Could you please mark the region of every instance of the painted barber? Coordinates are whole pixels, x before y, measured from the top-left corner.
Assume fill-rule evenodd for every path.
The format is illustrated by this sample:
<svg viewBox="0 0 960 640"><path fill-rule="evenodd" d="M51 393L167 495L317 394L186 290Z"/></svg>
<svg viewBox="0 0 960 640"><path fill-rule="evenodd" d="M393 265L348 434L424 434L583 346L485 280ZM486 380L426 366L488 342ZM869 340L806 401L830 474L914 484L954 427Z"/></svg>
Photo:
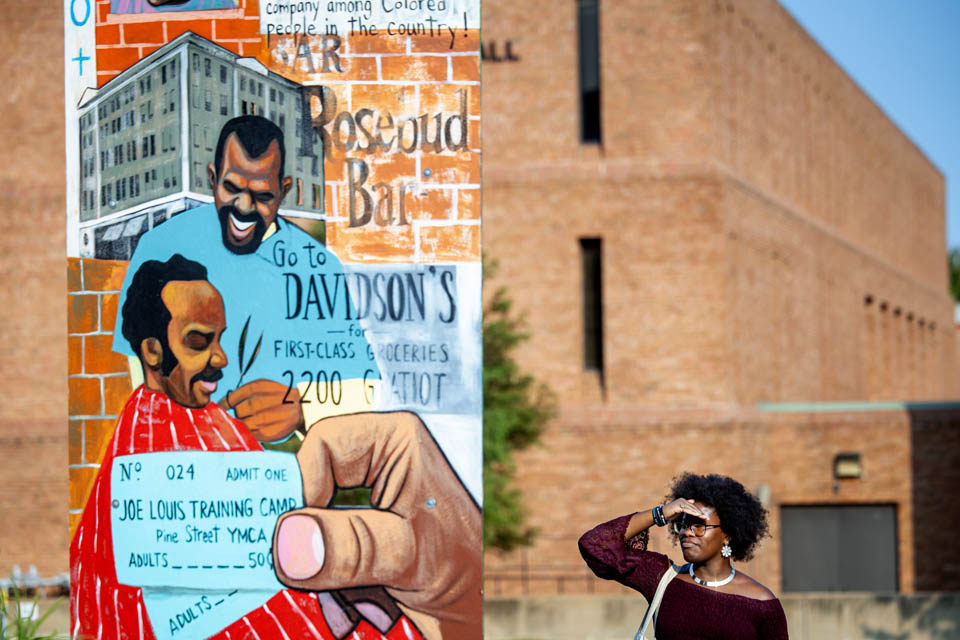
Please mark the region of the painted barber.
<svg viewBox="0 0 960 640"><path fill-rule="evenodd" d="M147 260L165 260L174 252L206 265L210 281L229 302L227 324L230 329L222 347L233 363L224 369L216 400L242 420L261 442L280 441L322 417L372 409L380 373L356 316L340 260L315 239L277 214L293 182L284 172L286 152L282 130L265 117L247 115L229 120L222 129L208 175L215 202L183 212L142 236L133 256L121 292L121 306L134 273ZM136 356L118 333L113 342L114 351ZM291 313L291 299L295 300L295 314Z"/></svg>

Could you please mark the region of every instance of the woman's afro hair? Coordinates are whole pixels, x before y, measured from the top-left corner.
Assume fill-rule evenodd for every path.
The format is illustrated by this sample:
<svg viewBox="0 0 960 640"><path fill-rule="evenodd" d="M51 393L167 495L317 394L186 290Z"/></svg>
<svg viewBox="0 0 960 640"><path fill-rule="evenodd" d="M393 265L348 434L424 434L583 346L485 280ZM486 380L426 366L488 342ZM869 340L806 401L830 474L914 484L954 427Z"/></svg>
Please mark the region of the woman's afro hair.
<svg viewBox="0 0 960 640"><path fill-rule="evenodd" d="M738 561L749 560L761 539L769 535L769 529L766 510L757 498L746 490L743 485L732 478L716 474L698 475L687 472L673 479L667 500L671 501L681 497L711 506L716 510L724 533L729 536L733 559Z"/></svg>

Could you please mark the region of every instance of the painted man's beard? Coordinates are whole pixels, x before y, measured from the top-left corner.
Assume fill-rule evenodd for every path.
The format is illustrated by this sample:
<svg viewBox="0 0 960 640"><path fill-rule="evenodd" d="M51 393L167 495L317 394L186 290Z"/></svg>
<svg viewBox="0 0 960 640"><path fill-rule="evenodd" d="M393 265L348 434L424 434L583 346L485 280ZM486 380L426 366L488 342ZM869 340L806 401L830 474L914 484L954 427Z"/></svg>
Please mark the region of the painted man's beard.
<svg viewBox="0 0 960 640"><path fill-rule="evenodd" d="M223 244L230 251L237 254L249 254L254 252L259 248L266 230L266 224L262 216L255 212L248 214L241 214L237 208L228 204L218 208L218 215L221 226ZM251 236L245 244L241 245L233 244L230 227L232 217L233 224L242 226L249 225L255 225Z"/></svg>

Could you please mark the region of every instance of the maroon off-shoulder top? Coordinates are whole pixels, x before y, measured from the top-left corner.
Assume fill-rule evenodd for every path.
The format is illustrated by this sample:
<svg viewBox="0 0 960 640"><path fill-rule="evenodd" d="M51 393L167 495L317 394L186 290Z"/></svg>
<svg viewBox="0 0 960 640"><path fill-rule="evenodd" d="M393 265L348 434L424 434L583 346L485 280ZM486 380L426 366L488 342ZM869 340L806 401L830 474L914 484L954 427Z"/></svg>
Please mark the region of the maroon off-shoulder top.
<svg viewBox="0 0 960 640"><path fill-rule="evenodd" d="M657 617L656 636L658 640L788 640L786 619L782 607L778 599L762 600L721 592L678 579L673 579L665 591ZM632 514L604 523L585 533L579 540L580 552L589 567L598 577L617 581L642 593L649 602L654 595L659 582L671 562L665 555L641 549L624 541L625 532Z"/></svg>

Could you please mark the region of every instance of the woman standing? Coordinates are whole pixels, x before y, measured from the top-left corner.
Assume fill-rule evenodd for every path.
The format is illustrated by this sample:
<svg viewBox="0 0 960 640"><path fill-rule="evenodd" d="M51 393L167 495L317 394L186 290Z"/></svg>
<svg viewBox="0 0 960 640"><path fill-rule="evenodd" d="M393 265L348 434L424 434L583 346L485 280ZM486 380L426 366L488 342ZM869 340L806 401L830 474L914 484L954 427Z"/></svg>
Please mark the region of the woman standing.
<svg viewBox="0 0 960 640"><path fill-rule="evenodd" d="M666 588L656 619L657 640L713 639L718 640L786 640L788 636L786 621L781 604L769 589L732 566L731 561L749 560L762 537L768 535L766 511L755 497L748 493L740 483L728 477L713 474L704 476L687 473L674 480L667 503L642 512L624 516L599 525L582 536L579 543L581 553L591 570L600 578L615 580L642 593L648 601L652 600L662 577L672 564L667 556L646 550L650 526L668 526L680 544L685 563Z"/></svg>

